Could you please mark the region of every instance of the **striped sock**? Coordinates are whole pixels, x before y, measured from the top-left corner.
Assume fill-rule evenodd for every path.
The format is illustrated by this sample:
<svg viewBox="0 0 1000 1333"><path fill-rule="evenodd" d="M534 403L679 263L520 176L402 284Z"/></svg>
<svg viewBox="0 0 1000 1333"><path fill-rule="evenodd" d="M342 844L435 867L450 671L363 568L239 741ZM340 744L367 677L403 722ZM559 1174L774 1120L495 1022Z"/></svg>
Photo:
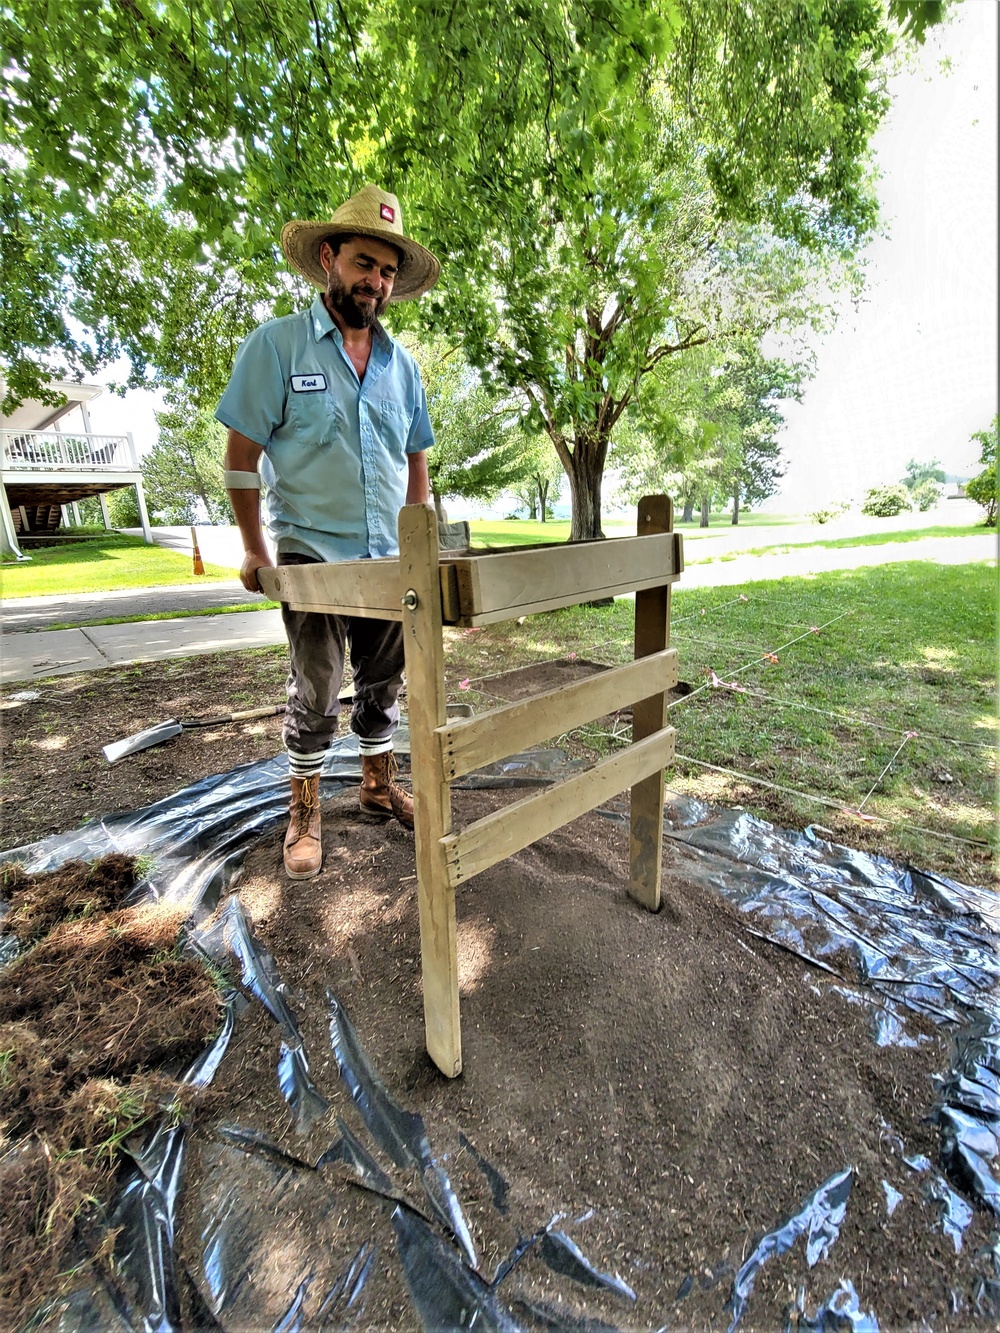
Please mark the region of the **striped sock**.
<svg viewBox="0 0 1000 1333"><path fill-rule="evenodd" d="M289 768L289 776L298 779L304 779L319 774L322 770L327 751L322 750L307 754L298 753L287 749Z"/></svg>
<svg viewBox="0 0 1000 1333"><path fill-rule="evenodd" d="M392 738L378 739L370 739L358 737L359 753L362 757L372 757L387 752L391 752L393 748Z"/></svg>

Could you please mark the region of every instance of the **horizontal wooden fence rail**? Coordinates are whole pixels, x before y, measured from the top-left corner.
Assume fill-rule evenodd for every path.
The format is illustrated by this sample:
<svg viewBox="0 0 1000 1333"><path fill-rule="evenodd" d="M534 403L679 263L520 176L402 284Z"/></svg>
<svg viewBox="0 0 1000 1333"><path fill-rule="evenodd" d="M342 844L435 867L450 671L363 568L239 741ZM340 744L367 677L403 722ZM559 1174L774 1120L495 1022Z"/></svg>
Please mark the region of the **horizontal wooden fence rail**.
<svg viewBox="0 0 1000 1333"><path fill-rule="evenodd" d="M666 584L677 580L684 569L680 535L668 532L582 543L484 553L471 558L458 556L453 559L462 617L459 623L477 626L577 604Z"/></svg>
<svg viewBox="0 0 1000 1333"><path fill-rule="evenodd" d="M678 682L677 650L667 649L642 659L554 689L527 699L503 705L468 719L454 721L436 730L445 776L449 782L489 764L592 721L622 707L669 690Z"/></svg>
<svg viewBox="0 0 1000 1333"><path fill-rule="evenodd" d="M445 854L449 884L453 887L528 846L638 782L660 771L673 760L675 748L675 729L666 727L625 749L600 761L588 769L516 802L468 826L460 832L447 835L440 840Z"/></svg>

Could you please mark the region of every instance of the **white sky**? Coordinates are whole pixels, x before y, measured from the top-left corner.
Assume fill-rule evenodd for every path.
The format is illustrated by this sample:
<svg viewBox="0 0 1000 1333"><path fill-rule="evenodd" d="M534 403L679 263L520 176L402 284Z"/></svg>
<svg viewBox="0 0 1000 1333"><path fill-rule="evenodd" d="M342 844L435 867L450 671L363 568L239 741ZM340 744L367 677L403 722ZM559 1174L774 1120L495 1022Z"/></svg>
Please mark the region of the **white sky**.
<svg viewBox="0 0 1000 1333"><path fill-rule="evenodd" d="M807 512L828 501L856 499L869 487L899 480L909 460L940 459L946 472L969 476L978 471L978 447L968 441L972 431L986 428L997 410L997 0L963 0L949 25L931 32L917 62L890 82L893 106L873 142L880 171L879 196L888 233L869 246L866 301L857 313L848 308L834 332L817 347L818 369L800 404L786 404L782 444L788 468L780 493L765 505L772 512ZM950 74L939 68L945 56L951 59Z"/></svg>
<svg viewBox="0 0 1000 1333"><path fill-rule="evenodd" d="M780 493L765 506L773 512L806 512L830 501L858 498L868 487L900 479L908 460L939 458L948 473L975 474L978 455L968 436L989 423L997 409L997 0L963 0L949 24L931 31L917 61L890 82L893 107L873 142L883 178L878 189L888 234L870 245L866 301L858 312L848 308L834 332L817 347L818 370L801 404L786 404L787 426L781 439L788 468ZM93 430L104 433L132 432L141 454L155 443L157 395L133 391L121 400L107 393L90 406ZM950 74L940 69L943 57L951 58ZM114 369L99 377L101 383L115 379Z"/></svg>

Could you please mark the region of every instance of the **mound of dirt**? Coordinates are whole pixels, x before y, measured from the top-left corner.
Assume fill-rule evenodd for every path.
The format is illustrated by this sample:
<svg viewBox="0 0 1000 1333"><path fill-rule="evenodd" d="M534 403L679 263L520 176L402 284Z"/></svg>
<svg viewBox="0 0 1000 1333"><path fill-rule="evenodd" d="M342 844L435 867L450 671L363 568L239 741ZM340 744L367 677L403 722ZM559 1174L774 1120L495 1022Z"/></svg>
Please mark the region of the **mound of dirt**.
<svg viewBox="0 0 1000 1333"><path fill-rule="evenodd" d="M926 1119L935 1099L934 1077L949 1067L948 1041L932 1024L911 1029L913 1045L877 1047L859 996L749 932L743 919L693 872L698 854L668 842L664 850L663 910L649 915L626 897L628 829L594 812L474 879L457 893L465 1073L456 1081L443 1080L424 1055L413 838L399 827L363 821L353 795L324 803L326 865L316 880L292 884L280 873L280 832L251 852L238 892L260 938L273 955L302 1028L313 1078L332 1107L304 1140L294 1137L275 1076L276 1035L261 1011L242 1023L215 1082L229 1123L273 1137L299 1162L316 1161L353 1107L331 1054L327 987L347 1010L376 1069L402 1105L422 1115L466 1210L482 1274L489 1278L519 1240L560 1214L590 1259L634 1288L635 1302L608 1290L574 1289L529 1253L500 1290L504 1301L527 1319L607 1320L619 1328L723 1328L733 1278L756 1243L829 1179L851 1168L851 1194L838 1238L823 1261L809 1268L801 1244L763 1266L742 1328L782 1328L791 1307L813 1311L847 1280L884 1327L967 1328L978 1263L991 1242L987 1219L974 1217L961 1254L939 1227L939 1206L928 1198L918 1158L937 1154L937 1131ZM195 1145L178 1243L186 1266L206 1295L219 1275L206 1276L203 1239L224 1225L217 1198L240 1210L241 1264L258 1277L231 1293L226 1327L272 1327L306 1272L319 1275L299 1303L306 1323L316 1316L324 1270L346 1270L360 1244L384 1244L377 1278L366 1288L365 1325L382 1329L414 1327L414 1308L392 1256L397 1249L387 1215L350 1195L333 1197L313 1173L295 1181L297 1222L278 1207L290 1188L216 1138ZM455 792L456 825L480 818L511 794ZM507 1181L503 1211L482 1157Z"/></svg>
<svg viewBox="0 0 1000 1333"><path fill-rule="evenodd" d="M179 1087L171 1074L180 1073L219 1026L220 1004L213 982L201 963L176 956L181 911L153 903L124 907L138 882L134 859L116 854L91 864L71 861L57 871L32 877L15 865L3 867L6 930L26 946L0 976L0 1123L2 1127L0 1249L5 1254L0 1284L0 1327L18 1327L41 1301L55 1296L83 1256L105 1259L113 1239L103 1226L101 1203L109 1201L121 1143L160 1111L178 1105Z"/></svg>

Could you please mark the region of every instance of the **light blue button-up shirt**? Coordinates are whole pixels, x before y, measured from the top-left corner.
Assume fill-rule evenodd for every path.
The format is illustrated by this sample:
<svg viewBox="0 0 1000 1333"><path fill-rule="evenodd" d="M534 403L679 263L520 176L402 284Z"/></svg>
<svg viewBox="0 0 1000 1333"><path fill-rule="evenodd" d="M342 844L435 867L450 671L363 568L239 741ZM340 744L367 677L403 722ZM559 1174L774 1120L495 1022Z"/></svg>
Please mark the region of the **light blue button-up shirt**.
<svg viewBox="0 0 1000 1333"><path fill-rule="evenodd" d="M396 517L405 500L408 475L407 456L432 446L434 439L419 371L414 358L379 326L374 327L370 359L362 382L344 349L341 333L318 295L307 311L263 323L240 346L229 383L216 412L217 419L261 446L266 451L261 466L268 526L279 552L297 552L328 561L396 555L398 551Z"/></svg>

